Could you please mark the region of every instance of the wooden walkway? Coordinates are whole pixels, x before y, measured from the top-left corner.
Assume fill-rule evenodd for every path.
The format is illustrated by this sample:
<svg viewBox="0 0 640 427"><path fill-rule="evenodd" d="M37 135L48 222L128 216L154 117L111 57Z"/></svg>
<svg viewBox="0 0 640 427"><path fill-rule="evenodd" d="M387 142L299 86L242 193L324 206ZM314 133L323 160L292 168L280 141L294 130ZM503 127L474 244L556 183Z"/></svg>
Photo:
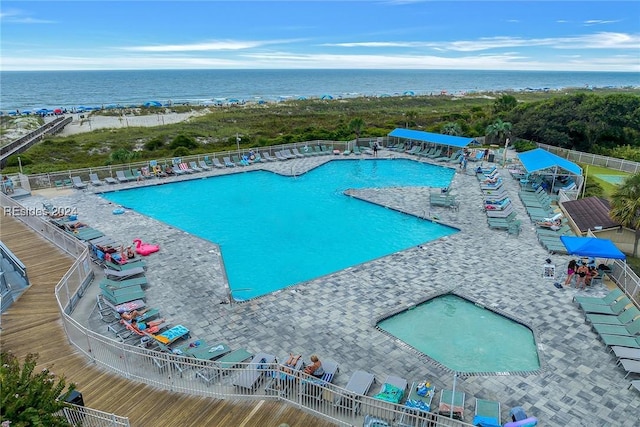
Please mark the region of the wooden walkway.
<svg viewBox="0 0 640 427"><path fill-rule="evenodd" d="M29 279L32 285L7 311L2 317L0 343L1 351L11 351L20 358L29 353L38 353L40 365L76 384L83 397L86 406L106 412L128 417L132 426L208 426L277 427L284 422L292 427L312 426L327 427L335 425L287 404L269 400L252 401L240 400L223 400L191 396L162 390L136 382L132 382L91 365L84 356L69 345L63 329L57 304L54 295L54 287L71 265L74 260L17 220L2 214L0 218L0 236L3 242L26 266Z"/></svg>

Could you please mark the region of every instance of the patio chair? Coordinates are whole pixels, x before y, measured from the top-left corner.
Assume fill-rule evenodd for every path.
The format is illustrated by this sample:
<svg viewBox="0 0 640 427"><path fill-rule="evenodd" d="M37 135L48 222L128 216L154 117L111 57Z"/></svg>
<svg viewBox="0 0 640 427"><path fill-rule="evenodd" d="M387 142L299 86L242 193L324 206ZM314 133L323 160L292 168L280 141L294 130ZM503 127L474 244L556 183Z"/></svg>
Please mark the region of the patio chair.
<svg viewBox="0 0 640 427"><path fill-rule="evenodd" d="M625 359L640 360L640 348L629 348L621 346L612 346L611 351L615 354L618 359Z"/></svg>
<svg viewBox="0 0 640 427"><path fill-rule="evenodd" d="M117 184L118 182L115 178L111 177L105 177L104 180L107 184L114 185L112 184Z"/></svg>
<svg viewBox="0 0 640 427"><path fill-rule="evenodd" d="M301 158L305 157L305 155L299 152L300 151L296 148L292 148L292 152L296 157Z"/></svg>
<svg viewBox="0 0 640 427"><path fill-rule="evenodd" d="M101 279L99 283L99 287L104 293L108 293L112 295L122 294L124 293L131 292L135 289L140 289L148 284L145 277L139 277L141 278L128 279L120 281L116 281L109 279L105 278Z"/></svg>
<svg viewBox="0 0 640 427"><path fill-rule="evenodd" d="M124 176L130 181L135 181L137 180L137 176L136 175L132 170L128 169L127 169L122 172L124 172Z"/></svg>
<svg viewBox="0 0 640 427"><path fill-rule="evenodd" d="M146 297L145 293L139 285L137 286L132 286L118 290L106 290L102 289L101 296L102 294L103 299L116 306L130 302L138 300L144 300Z"/></svg>
<svg viewBox="0 0 640 427"><path fill-rule="evenodd" d="M118 171L116 171L116 178L119 183L125 183L130 181L130 180L126 175L125 177L124 171L120 170Z"/></svg>
<svg viewBox="0 0 640 427"><path fill-rule="evenodd" d="M427 383L423 383L424 391L424 396L419 390L420 388L416 382L412 383L411 387L401 415L396 426L401 427L426 426L426 420L419 419L418 417L426 417L431 410L432 401L435 394L435 387L434 387Z"/></svg>
<svg viewBox="0 0 640 427"><path fill-rule="evenodd" d="M261 154L262 158L263 158L269 162L273 162L277 160L270 156L268 152L264 152L262 153Z"/></svg>
<svg viewBox="0 0 640 427"><path fill-rule="evenodd" d="M197 165L195 161L191 161L190 163L189 161L189 166L193 171L198 172L202 172L204 169Z"/></svg>
<svg viewBox="0 0 640 427"><path fill-rule="evenodd" d="M112 270L124 270L141 267L142 268L146 268L146 261L139 258L134 259L130 259L123 263L114 262L113 260L107 260L105 259L103 264L105 268L108 268Z"/></svg>
<svg viewBox="0 0 640 427"><path fill-rule="evenodd" d="M152 334L152 338L164 345L168 346L180 339L187 339L190 337L190 333L189 329L182 325L177 325L159 334L153 335Z"/></svg>
<svg viewBox="0 0 640 427"><path fill-rule="evenodd" d="M199 160L198 164L200 168L204 171L208 171L212 169L211 168L204 160Z"/></svg>
<svg viewBox="0 0 640 427"><path fill-rule="evenodd" d="M223 375L229 370L235 367L239 364L253 357L253 354L249 352L245 349L241 348L228 353L224 356L217 360L215 366L207 366L202 368L196 372L196 378L203 381L208 385Z"/></svg>
<svg viewBox="0 0 640 427"><path fill-rule="evenodd" d="M284 157L288 159L293 159L297 157L296 155L292 153L290 149L285 149L281 150L281 152Z"/></svg>
<svg viewBox="0 0 640 427"><path fill-rule="evenodd" d="M350 378L345 388L346 394L337 396L335 400L335 405L341 409L349 409L353 410L354 414L358 414L359 404L360 402L359 397L366 395L369 391L371 387L375 382L375 376L372 374L364 371L356 370Z"/></svg>
<svg viewBox="0 0 640 427"><path fill-rule="evenodd" d="M277 160L282 161L288 160L280 151L276 151L274 154Z"/></svg>
<svg viewBox="0 0 640 427"><path fill-rule="evenodd" d="M278 369L273 370L269 375L269 379L265 387L265 393L274 395L287 396L297 375L304 366L304 361L301 355L296 355L290 354L287 360L292 360L290 364L286 362L280 365Z"/></svg>
<svg viewBox="0 0 640 427"><path fill-rule="evenodd" d="M273 355L265 353L259 353L253 357L253 358L247 367L241 371L233 381L232 383L235 387L252 391L256 388L264 378L267 372L269 372L272 367L271 365L276 362L276 357Z"/></svg>
<svg viewBox="0 0 640 427"><path fill-rule="evenodd" d="M618 315L596 314L587 313L585 316L586 320L593 324L621 325L624 325L632 321L637 317L640 317L640 310L634 306L629 306Z"/></svg>
<svg viewBox="0 0 640 427"><path fill-rule="evenodd" d="M230 157L223 157L223 160L225 167L236 167L236 164L231 161Z"/></svg>
<svg viewBox="0 0 640 427"><path fill-rule="evenodd" d="M465 393L460 391L456 391L454 396L453 390L444 389L441 390L440 399L438 410L439 415L449 416L462 421L464 418L464 413Z"/></svg>
<svg viewBox="0 0 640 427"><path fill-rule="evenodd" d="M624 378L626 379L629 375L634 374L640 374L640 360L624 359L620 359L619 361L619 365L620 365L624 368L627 373Z"/></svg>
<svg viewBox="0 0 640 427"><path fill-rule="evenodd" d="M501 425L500 421L501 417L501 407L500 402L490 400L478 399L476 397L475 410L475 414L472 423L474 426L487 427L500 427Z"/></svg>
<svg viewBox="0 0 640 427"><path fill-rule="evenodd" d="M121 270L115 270L107 268L104 271L105 276L110 279L121 281L119 280L129 279L139 275L143 275L145 273L145 269L139 266L137 267Z"/></svg>
<svg viewBox="0 0 640 427"><path fill-rule="evenodd" d="M212 165L217 168L225 168L225 165L222 164L219 159L214 157L212 160Z"/></svg>
<svg viewBox="0 0 640 427"><path fill-rule="evenodd" d="M586 313L608 314L615 315L619 315L624 310L627 305L631 304L631 301L628 297L624 296L613 303L609 305L595 304L580 303L579 305L582 310Z"/></svg>
<svg viewBox="0 0 640 427"><path fill-rule="evenodd" d="M104 182L100 179L96 173L90 173L89 176L90 183L95 186L100 186L104 184Z"/></svg>
<svg viewBox="0 0 640 427"><path fill-rule="evenodd" d="M640 346L640 336L633 337L621 335L608 335L604 334L600 336L605 345L612 347L613 346L618 346L638 349Z"/></svg>
<svg viewBox="0 0 640 427"><path fill-rule="evenodd" d="M86 189L88 185L88 184L83 182L81 178L78 176L73 176L72 178L73 186L74 188L79 189Z"/></svg>
<svg viewBox="0 0 640 427"><path fill-rule="evenodd" d="M366 415L364 419L363 426L364 427L392 427L392 426L391 422L379 417L377 417L370 415Z"/></svg>
<svg viewBox="0 0 640 427"><path fill-rule="evenodd" d="M183 162L178 165L179 169L183 171L188 174L191 174L195 172L196 171L191 168L190 168L188 164L184 162Z"/></svg>
<svg viewBox="0 0 640 427"><path fill-rule="evenodd" d="M405 395L408 384L407 380L393 375L388 375L382 384L379 392L373 396L374 398L388 402L398 404L401 402Z"/></svg>
<svg viewBox="0 0 640 427"><path fill-rule="evenodd" d="M620 288L616 288L612 290L607 294L603 297L597 297L577 296L579 295L574 296L573 300L578 303L593 304L611 305L614 302L623 296L624 296L624 292Z"/></svg>
<svg viewBox="0 0 640 427"><path fill-rule="evenodd" d="M630 323L625 325L594 324L592 324L593 329L600 335L605 335L603 334L611 335L632 336L636 336L640 334L640 318L637 318Z"/></svg>

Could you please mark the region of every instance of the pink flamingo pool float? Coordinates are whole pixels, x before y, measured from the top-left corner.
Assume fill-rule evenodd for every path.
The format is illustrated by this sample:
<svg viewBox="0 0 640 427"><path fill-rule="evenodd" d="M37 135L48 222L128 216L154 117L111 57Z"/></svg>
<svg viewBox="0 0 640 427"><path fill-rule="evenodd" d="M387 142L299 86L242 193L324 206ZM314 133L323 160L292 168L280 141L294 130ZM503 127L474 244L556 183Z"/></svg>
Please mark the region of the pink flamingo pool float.
<svg viewBox="0 0 640 427"><path fill-rule="evenodd" d="M133 242L135 245L136 250L135 248L137 254L145 256L149 255L152 253L159 251L159 245L155 245L147 243L142 242L140 239L134 239Z"/></svg>

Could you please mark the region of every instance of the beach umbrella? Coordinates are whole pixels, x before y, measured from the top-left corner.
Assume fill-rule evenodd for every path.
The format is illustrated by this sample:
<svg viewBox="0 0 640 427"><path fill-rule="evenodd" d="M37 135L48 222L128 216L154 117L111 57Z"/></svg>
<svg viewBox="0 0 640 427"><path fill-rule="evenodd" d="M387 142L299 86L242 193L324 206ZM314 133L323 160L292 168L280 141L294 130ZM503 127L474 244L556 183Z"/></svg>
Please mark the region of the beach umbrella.
<svg viewBox="0 0 640 427"><path fill-rule="evenodd" d="M161 107L162 105L160 102L156 101L148 101L144 103L145 108L146 107Z"/></svg>
<svg viewBox="0 0 640 427"><path fill-rule="evenodd" d="M304 96L300 96L296 99L301 100L305 100L308 99Z"/></svg>
<svg viewBox="0 0 640 427"><path fill-rule="evenodd" d="M329 94L324 94L323 96L322 94L321 100L332 100L333 98L333 96Z"/></svg>
<svg viewBox="0 0 640 427"><path fill-rule="evenodd" d="M54 114L62 114L63 111L61 110L63 109L57 108L53 110Z"/></svg>
<svg viewBox="0 0 640 427"><path fill-rule="evenodd" d="M378 96L381 98L388 97L389 97L392 95L385 93L382 94Z"/></svg>
<svg viewBox="0 0 640 427"><path fill-rule="evenodd" d="M408 90L409 91L405 91L404 94L404 95L409 96L413 96L415 95L414 91Z"/></svg>

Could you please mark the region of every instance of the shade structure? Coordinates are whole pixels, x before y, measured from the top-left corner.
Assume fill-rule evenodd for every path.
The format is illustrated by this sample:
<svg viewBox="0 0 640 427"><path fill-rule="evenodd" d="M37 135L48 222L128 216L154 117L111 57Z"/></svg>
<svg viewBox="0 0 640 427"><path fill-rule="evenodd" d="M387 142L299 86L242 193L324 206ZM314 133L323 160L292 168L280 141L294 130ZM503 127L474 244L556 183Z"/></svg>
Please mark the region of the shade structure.
<svg viewBox="0 0 640 427"><path fill-rule="evenodd" d="M449 146L461 148L467 147L469 145L476 142L474 138L454 136L427 132L401 128L397 128L388 134L391 137L395 137L403 139L409 139L414 141L425 142Z"/></svg>
<svg viewBox="0 0 640 427"><path fill-rule="evenodd" d="M587 257L626 260L626 255L617 248L611 240L588 237L560 236L562 242L567 249L568 254Z"/></svg>
<svg viewBox="0 0 640 427"><path fill-rule="evenodd" d="M540 148L532 150L517 154L519 155L517 156L528 173L536 172L549 169L554 170L561 168L574 175L582 175L582 169L576 164L572 162Z"/></svg>

